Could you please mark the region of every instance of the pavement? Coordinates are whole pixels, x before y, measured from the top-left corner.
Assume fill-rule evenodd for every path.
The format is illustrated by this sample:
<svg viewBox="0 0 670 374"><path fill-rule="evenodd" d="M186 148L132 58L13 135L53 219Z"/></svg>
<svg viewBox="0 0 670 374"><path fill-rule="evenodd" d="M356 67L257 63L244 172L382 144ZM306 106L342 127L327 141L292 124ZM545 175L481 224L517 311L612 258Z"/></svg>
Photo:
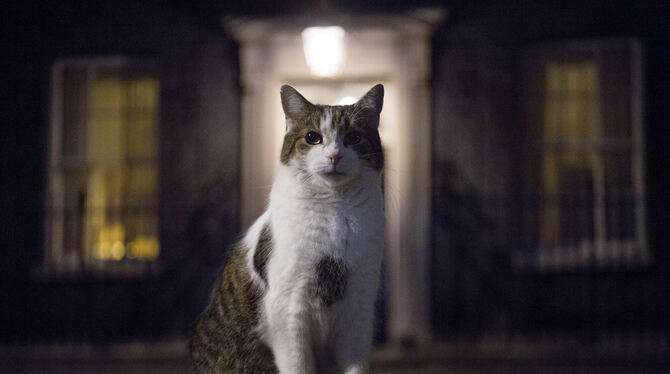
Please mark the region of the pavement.
<svg viewBox="0 0 670 374"><path fill-rule="evenodd" d="M529 363L491 362L453 362L430 362L406 364L376 365L370 372L377 374L436 374L440 373L453 374L548 374L572 374L576 373L593 374L613 374L670 373L670 367L622 367L610 366L598 367L574 365L553 365ZM33 374L77 374L81 373L104 374L138 374L151 373L174 374L190 374L190 361L183 359L163 359L161 360L113 360L91 361L39 361L4 363L0 363L0 373Z"/></svg>
<svg viewBox="0 0 670 374"><path fill-rule="evenodd" d="M664 355L649 359L643 357L635 359L627 356L613 355L606 357L598 357L588 354L557 355L548 353L533 354L520 350L516 352L476 349L472 345L466 346L432 345L428 347L408 349L389 347L377 349L374 353L371 374L481 374L582 374L670 374L670 358ZM16 347L0 347L0 373L15 374L78 374L83 373L106 374L139 374L150 373L173 374L191 374L191 367L184 340L156 344L138 343L101 347L84 344L77 345Z"/></svg>

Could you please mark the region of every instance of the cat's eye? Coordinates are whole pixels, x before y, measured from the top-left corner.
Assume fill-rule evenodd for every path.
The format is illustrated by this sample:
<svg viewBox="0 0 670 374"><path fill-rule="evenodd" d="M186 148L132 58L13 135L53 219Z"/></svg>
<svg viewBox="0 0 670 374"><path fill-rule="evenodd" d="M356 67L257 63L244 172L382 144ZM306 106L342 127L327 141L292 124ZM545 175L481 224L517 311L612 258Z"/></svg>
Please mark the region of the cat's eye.
<svg viewBox="0 0 670 374"><path fill-rule="evenodd" d="M310 131L305 135L305 139L309 144L313 145L320 144L322 141L322 136L316 132Z"/></svg>
<svg viewBox="0 0 670 374"><path fill-rule="evenodd" d="M361 140L361 136L360 132L356 131L354 131L345 135L344 142L344 144L348 146L358 144Z"/></svg>

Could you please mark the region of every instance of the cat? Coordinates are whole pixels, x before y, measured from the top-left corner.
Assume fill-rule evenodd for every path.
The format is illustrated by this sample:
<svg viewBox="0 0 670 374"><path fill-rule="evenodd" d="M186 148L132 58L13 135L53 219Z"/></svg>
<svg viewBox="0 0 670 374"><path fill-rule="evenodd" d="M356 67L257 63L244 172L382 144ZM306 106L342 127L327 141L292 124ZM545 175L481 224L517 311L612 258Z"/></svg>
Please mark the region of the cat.
<svg viewBox="0 0 670 374"><path fill-rule="evenodd" d="M280 163L271 191L267 210L255 221L232 251L227 264L215 283L209 304L201 316L190 344L196 372L202 373L250 374L269 373L294 374L333 373L357 374L368 372L373 333L374 302L378 290L383 253L385 220L381 177L384 161L378 126L383 103L384 87L378 84L352 105L333 106L312 104L288 84L281 87L280 96L286 120L286 130L280 156Z"/></svg>

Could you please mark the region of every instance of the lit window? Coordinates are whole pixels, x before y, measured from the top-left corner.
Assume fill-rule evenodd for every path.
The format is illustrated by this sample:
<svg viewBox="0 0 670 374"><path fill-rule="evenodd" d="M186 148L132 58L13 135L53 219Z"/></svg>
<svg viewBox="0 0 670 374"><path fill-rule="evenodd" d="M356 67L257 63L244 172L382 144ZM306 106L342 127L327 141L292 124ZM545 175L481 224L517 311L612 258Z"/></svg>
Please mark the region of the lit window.
<svg viewBox="0 0 670 374"><path fill-rule="evenodd" d="M589 43L562 48L547 48L531 52L526 61L526 112L528 141L529 185L524 198L523 230L525 255L516 258L519 262L546 269L626 266L649 263L644 216L644 188L640 85L640 58L637 45L629 42Z"/></svg>
<svg viewBox="0 0 670 374"><path fill-rule="evenodd" d="M157 208L158 188L158 169L157 165L158 135L159 85L156 72L151 66L122 59L78 59L61 61L54 65L52 80L52 103L47 222L47 252L45 258L45 271L49 273L102 273L134 275L155 269L155 261L159 255Z"/></svg>

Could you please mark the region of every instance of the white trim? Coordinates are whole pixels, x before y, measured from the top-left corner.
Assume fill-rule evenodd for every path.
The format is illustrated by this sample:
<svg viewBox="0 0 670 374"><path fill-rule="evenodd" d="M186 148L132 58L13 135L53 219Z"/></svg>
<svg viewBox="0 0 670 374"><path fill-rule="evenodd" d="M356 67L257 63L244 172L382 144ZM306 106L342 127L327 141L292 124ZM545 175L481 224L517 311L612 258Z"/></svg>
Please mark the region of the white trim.
<svg viewBox="0 0 670 374"><path fill-rule="evenodd" d="M59 174L54 172L62 154L61 144L62 134L62 103L63 99L62 95L63 85L62 79L63 65L58 63L53 66L51 73L50 118L48 129L49 149L47 153L47 185L45 203L45 243L42 269L46 270L52 267L61 267L56 262L56 258L62 258L64 237L63 214L60 210L54 211L53 206L64 206L62 190L62 179Z"/></svg>

